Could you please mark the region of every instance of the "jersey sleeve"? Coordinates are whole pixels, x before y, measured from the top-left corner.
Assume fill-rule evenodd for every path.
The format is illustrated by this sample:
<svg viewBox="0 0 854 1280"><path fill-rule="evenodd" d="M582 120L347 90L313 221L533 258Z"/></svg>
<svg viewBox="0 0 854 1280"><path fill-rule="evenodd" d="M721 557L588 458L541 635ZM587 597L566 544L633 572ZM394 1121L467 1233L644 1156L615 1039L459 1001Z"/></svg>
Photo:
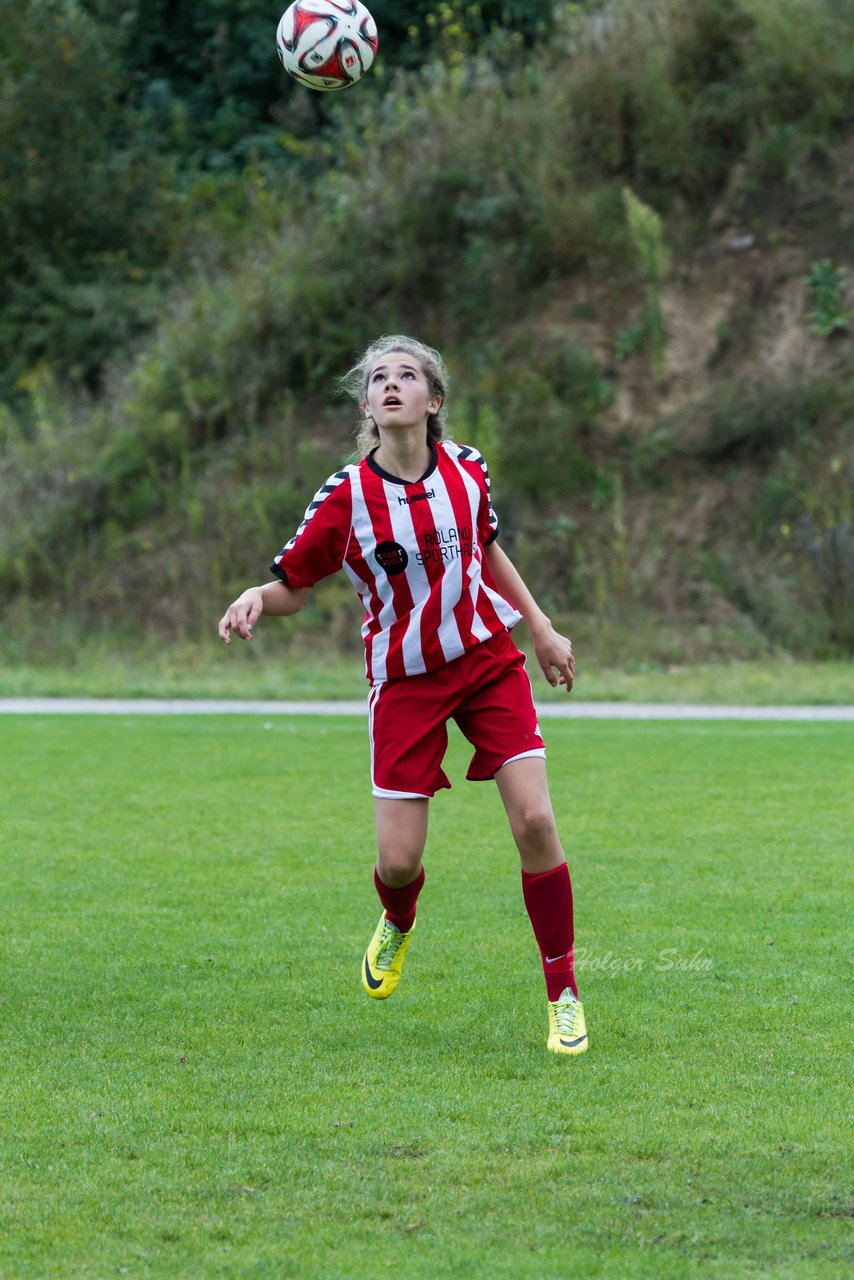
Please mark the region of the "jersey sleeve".
<svg viewBox="0 0 854 1280"><path fill-rule="evenodd" d="M497 538L499 531L498 517L492 505L490 476L486 460L475 448L466 445L457 447L457 453L460 460L470 465L471 473L476 476L480 490L480 501L478 509L477 524L478 540L484 548Z"/></svg>
<svg viewBox="0 0 854 1280"><path fill-rule="evenodd" d="M491 483L488 469L485 459L479 454L479 460L484 479L485 495L480 505L478 516L478 529L479 539L485 548L498 537L499 529L499 521L492 504L491 491Z"/></svg>
<svg viewBox="0 0 854 1280"><path fill-rule="evenodd" d="M350 536L352 516L352 499L349 476L346 470L331 475L314 496L295 534L269 566L272 573L288 586L295 588L313 587L316 583L340 569L343 564Z"/></svg>

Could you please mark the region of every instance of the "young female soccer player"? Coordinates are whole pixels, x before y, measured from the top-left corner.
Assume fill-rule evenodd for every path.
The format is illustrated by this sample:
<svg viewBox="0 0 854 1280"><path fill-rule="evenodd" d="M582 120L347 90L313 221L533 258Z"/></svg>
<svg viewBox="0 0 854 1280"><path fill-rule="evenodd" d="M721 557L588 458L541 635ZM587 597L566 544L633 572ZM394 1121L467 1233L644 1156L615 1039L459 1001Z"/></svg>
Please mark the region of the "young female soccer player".
<svg viewBox="0 0 854 1280"><path fill-rule="evenodd" d="M447 721L453 718L475 749L467 778L496 781L521 858L523 896L541 954L547 989L550 1052L577 1056L589 1046L573 970L573 898L566 860L558 837L546 779L545 754L523 657L508 634L521 617L529 625L538 662L550 684L573 687L574 663L570 641L556 633L496 540L498 532L486 462L475 449L445 440L442 409L449 381L439 353L411 338L393 334L374 342L345 380L366 417L359 439L366 456L329 477L313 498L298 529L270 567L277 580L247 590L224 612L218 632L227 645L234 634L248 640L261 613L282 616L298 612L316 582L343 567L364 604L370 747L378 845L374 882L384 911L362 962L362 984L368 996L383 1000L395 991L415 925L417 899L423 885L429 799L449 782L441 766L447 743Z"/></svg>

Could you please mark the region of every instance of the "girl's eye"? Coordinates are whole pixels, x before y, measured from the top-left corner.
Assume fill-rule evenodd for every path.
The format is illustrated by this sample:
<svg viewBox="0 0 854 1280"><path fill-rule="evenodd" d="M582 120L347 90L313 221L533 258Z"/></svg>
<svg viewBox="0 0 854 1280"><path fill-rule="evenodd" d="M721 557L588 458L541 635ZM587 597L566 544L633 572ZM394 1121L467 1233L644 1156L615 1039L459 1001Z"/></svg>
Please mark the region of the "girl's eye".
<svg viewBox="0 0 854 1280"><path fill-rule="evenodd" d="M414 373L411 371L405 371L403 375L404 377L412 379L415 377Z"/></svg>

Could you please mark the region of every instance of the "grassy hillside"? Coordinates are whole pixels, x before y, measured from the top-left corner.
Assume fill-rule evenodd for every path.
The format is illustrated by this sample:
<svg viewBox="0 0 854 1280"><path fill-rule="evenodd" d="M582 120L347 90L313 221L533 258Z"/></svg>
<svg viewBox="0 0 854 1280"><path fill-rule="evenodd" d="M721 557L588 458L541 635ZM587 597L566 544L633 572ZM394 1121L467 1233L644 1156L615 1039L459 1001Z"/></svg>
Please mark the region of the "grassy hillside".
<svg viewBox="0 0 854 1280"><path fill-rule="evenodd" d="M188 192L174 268L182 283L160 297L158 324L109 366L97 392L73 391L48 360L30 367L0 422L0 565L7 660L59 660L75 635L100 632L134 644L199 637L239 587L261 579L323 476L351 453L355 410L334 397L335 378L377 332L406 329L443 348L455 379L449 415L454 437L478 445L489 456L507 547L546 606L606 663L747 657L781 651L812 659L847 655L854 646L852 241L854 55L848 3L754 0L618 0L608 5L566 6L546 44L527 50L509 33L476 44L449 8L430 64L366 83L333 103L323 129L282 128L282 160L250 163L241 176L209 177ZM299 638L352 648L357 616L346 583L326 583L296 625Z"/></svg>

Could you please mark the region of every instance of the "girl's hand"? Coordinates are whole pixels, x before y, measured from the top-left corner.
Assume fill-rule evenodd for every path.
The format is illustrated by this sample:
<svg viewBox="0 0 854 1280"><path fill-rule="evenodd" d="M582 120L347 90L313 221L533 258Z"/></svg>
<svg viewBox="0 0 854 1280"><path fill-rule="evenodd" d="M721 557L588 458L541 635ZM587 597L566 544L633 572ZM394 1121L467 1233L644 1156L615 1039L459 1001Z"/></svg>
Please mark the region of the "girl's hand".
<svg viewBox="0 0 854 1280"><path fill-rule="evenodd" d="M244 639L249 640L253 639L253 626L263 611L263 596L260 588L250 588L229 606L219 623L218 631L220 637L227 645L231 644L231 631Z"/></svg>
<svg viewBox="0 0 854 1280"><path fill-rule="evenodd" d="M575 673L574 659L571 640L555 632L551 624L533 636L536 656L546 678L552 687L559 685L565 685L568 693L572 690ZM553 671L553 667L558 671L557 677Z"/></svg>

